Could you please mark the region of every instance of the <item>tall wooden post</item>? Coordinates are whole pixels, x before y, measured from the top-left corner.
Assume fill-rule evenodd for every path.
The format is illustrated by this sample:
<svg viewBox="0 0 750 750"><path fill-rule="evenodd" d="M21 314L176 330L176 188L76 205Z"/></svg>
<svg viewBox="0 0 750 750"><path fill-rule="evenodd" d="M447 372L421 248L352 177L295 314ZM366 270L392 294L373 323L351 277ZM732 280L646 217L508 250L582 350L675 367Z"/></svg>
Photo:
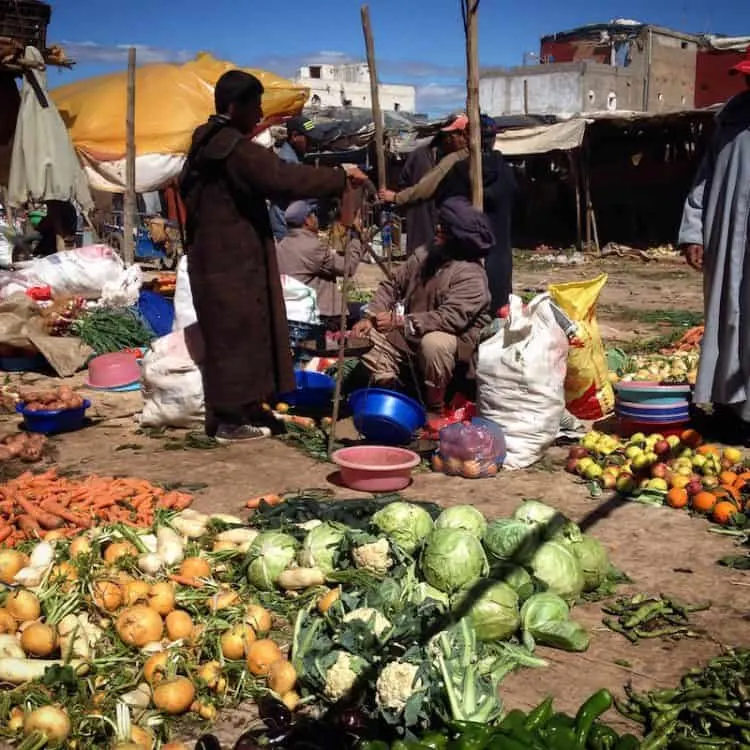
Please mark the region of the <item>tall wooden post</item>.
<svg viewBox="0 0 750 750"><path fill-rule="evenodd" d="M128 52L127 97L126 122L126 180L123 207L124 211L123 220L123 254L125 263L129 265L135 262L135 230L137 226L137 207L135 170L136 154L135 134L136 58L136 49L132 46Z"/></svg>
<svg viewBox="0 0 750 750"><path fill-rule="evenodd" d="M467 80L467 113L469 121L470 137L470 170L472 186L472 202L475 208L483 210L483 184L482 175L479 91L478 30L478 9L480 0L461 0L466 42Z"/></svg>
<svg viewBox="0 0 750 750"><path fill-rule="evenodd" d="M386 188L386 172L384 142L384 125L379 96L379 82L377 72L374 42L368 5L362 5L361 10L362 25L365 41L371 91L372 112L374 121L375 133L376 164L378 189L381 190Z"/></svg>

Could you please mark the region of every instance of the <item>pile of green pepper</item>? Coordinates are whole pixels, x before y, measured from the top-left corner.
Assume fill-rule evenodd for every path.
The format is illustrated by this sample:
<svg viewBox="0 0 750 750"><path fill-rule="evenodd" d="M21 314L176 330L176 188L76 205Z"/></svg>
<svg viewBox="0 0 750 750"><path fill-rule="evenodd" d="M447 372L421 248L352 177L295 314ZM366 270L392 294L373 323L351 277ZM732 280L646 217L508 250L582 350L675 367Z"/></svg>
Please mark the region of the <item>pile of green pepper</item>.
<svg viewBox="0 0 750 750"><path fill-rule="evenodd" d="M575 717L562 713L554 713L553 698L548 698L528 713L518 710L510 711L497 726L474 724L457 725L444 732L431 732L414 741L399 740L391 744L381 741L370 741L360 744L360 750L638 750L641 742L633 735L619 736L615 731L598 721L599 717L613 706L613 698L608 690L600 690L589 698L580 708Z"/></svg>

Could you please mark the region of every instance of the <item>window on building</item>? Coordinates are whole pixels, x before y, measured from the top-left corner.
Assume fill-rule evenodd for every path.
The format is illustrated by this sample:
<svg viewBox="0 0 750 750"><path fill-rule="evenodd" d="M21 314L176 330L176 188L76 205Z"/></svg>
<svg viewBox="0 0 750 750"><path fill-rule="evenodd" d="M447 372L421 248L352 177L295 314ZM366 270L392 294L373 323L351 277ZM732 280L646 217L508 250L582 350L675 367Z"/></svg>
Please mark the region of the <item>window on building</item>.
<svg viewBox="0 0 750 750"><path fill-rule="evenodd" d="M394 102L394 111L398 112L398 110L399 112L401 107L400 103L396 102Z"/></svg>
<svg viewBox="0 0 750 750"><path fill-rule="evenodd" d="M310 78L315 79L321 79L321 66L309 66L309 72Z"/></svg>

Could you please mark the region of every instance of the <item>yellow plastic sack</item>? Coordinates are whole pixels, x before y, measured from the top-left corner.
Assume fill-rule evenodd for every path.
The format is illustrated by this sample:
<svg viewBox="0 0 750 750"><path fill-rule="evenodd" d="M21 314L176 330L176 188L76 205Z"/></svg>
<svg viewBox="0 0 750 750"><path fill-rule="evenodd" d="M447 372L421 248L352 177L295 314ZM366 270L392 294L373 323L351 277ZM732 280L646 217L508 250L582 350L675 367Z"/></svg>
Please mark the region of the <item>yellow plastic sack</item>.
<svg viewBox="0 0 750 750"><path fill-rule="evenodd" d="M577 418L587 420L598 420L614 411L614 391L609 381L606 357L596 316L596 306L602 290L608 278L605 273L591 280L550 285L549 292L554 302L575 325L575 330L569 334L569 347L565 388L566 408Z"/></svg>

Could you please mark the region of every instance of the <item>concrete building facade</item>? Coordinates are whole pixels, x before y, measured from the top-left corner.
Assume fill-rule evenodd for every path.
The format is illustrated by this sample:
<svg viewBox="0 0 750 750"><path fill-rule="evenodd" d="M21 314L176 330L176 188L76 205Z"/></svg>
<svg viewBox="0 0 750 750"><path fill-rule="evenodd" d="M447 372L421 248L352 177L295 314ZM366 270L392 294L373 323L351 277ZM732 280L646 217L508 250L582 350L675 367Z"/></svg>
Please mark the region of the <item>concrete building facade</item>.
<svg viewBox="0 0 750 750"><path fill-rule="evenodd" d="M369 69L366 62L340 65L324 64L309 64L299 69L295 82L308 88L310 92L306 107L337 107L348 106L368 109L372 107ZM416 112L416 87L411 85L393 84L379 84L379 96L381 108L385 111L397 111L411 113Z"/></svg>
<svg viewBox="0 0 750 750"><path fill-rule="evenodd" d="M485 71L480 82L480 106L491 115L512 115L528 113L565 115L597 111L672 111L693 106L695 95L695 74L699 40L694 36L631 21L615 21L608 24L593 25L544 37L541 41L540 64L507 70Z"/></svg>

